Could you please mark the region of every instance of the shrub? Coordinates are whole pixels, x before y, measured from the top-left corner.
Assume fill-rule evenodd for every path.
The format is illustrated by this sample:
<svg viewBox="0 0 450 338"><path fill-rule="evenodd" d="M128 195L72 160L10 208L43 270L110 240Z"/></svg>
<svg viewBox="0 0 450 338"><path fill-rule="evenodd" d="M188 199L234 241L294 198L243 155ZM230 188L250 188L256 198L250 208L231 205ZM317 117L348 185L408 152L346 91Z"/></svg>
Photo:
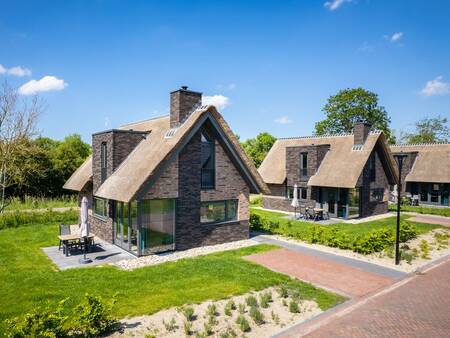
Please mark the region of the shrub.
<svg viewBox="0 0 450 338"><path fill-rule="evenodd" d="M240 314L244 314L245 312L246 307L244 303L240 303L239 306L239 312Z"/></svg>
<svg viewBox="0 0 450 338"><path fill-rule="evenodd" d="M75 329L82 337L97 337L113 331L118 328L118 322L111 314L113 306L116 300L114 296L110 302L105 303L100 296L93 296L86 293L84 300L75 309L76 316L75 321L76 325Z"/></svg>
<svg viewBox="0 0 450 338"><path fill-rule="evenodd" d="M250 195L250 205L253 206L262 206L262 195Z"/></svg>
<svg viewBox="0 0 450 338"><path fill-rule="evenodd" d="M309 234L309 241L314 244L315 243L324 243L324 234L326 230L327 229L321 226L316 225L312 227L311 228Z"/></svg>
<svg viewBox="0 0 450 338"><path fill-rule="evenodd" d="M419 246L422 252L421 257L421 258L426 259L430 259L429 255L430 247L427 241L425 240L421 240L419 244Z"/></svg>
<svg viewBox="0 0 450 338"><path fill-rule="evenodd" d="M206 314L210 316L214 316L218 315L217 310L217 308L215 304L214 303L209 305L208 305Z"/></svg>
<svg viewBox="0 0 450 338"><path fill-rule="evenodd" d="M6 322L8 329L6 336L12 338L54 337L64 337L68 335L68 329L64 327L67 317L63 315L65 300L62 300L54 310L38 308L26 314L22 320L18 318L11 320L7 320Z"/></svg>
<svg viewBox="0 0 450 338"><path fill-rule="evenodd" d="M280 297L281 298L287 298L289 294L289 292L288 288L286 284L281 284L279 288L277 290Z"/></svg>
<svg viewBox="0 0 450 338"><path fill-rule="evenodd" d="M404 243L408 241L417 237L417 231L416 226L406 221L402 221L400 225L400 242Z"/></svg>
<svg viewBox="0 0 450 338"><path fill-rule="evenodd" d="M192 334L192 322L188 320L185 320L183 324L184 333L188 336Z"/></svg>
<svg viewBox="0 0 450 338"><path fill-rule="evenodd" d="M181 310L183 314L187 321L193 321L195 319L194 310L192 307L188 306L189 307L185 307Z"/></svg>
<svg viewBox="0 0 450 338"><path fill-rule="evenodd" d="M5 212L0 215L0 230L8 228L13 228L30 225L36 224L40 224L53 222L58 223L74 223L78 222L78 218L79 214L76 210L68 210L70 211L58 212L51 211L39 212L40 211L30 212L19 211L11 212Z"/></svg>
<svg viewBox="0 0 450 338"><path fill-rule="evenodd" d="M228 326L227 330L221 333L220 333L219 337L222 338L233 338L237 337L237 336L233 329L229 327Z"/></svg>
<svg viewBox="0 0 450 338"><path fill-rule="evenodd" d="M231 300L226 303L224 310L225 315L230 316L232 315L232 310L235 310L236 308L236 306L233 300Z"/></svg>
<svg viewBox="0 0 450 338"><path fill-rule="evenodd" d="M163 318L163 324L167 332L171 332L173 331L177 328L176 323L176 321L174 317L173 316L169 322L165 322Z"/></svg>
<svg viewBox="0 0 450 338"><path fill-rule="evenodd" d="M273 311L271 311L271 317L273 321L276 325L279 325L280 321L280 319L278 315Z"/></svg>
<svg viewBox="0 0 450 338"><path fill-rule="evenodd" d="M204 323L204 331L207 336L209 336L213 334L213 326L209 323Z"/></svg>
<svg viewBox="0 0 450 338"><path fill-rule="evenodd" d="M300 291L297 289L292 288L290 294L291 294L291 298L295 301L300 301L301 298Z"/></svg>
<svg viewBox="0 0 450 338"><path fill-rule="evenodd" d="M212 327L218 324L218 320L217 322L215 315L210 315L208 318L208 324Z"/></svg>
<svg viewBox="0 0 450 338"><path fill-rule="evenodd" d="M250 330L250 326L248 322L245 317L246 316L240 315L239 315L236 320L236 324L238 324L241 331L244 332L248 332Z"/></svg>
<svg viewBox="0 0 450 338"><path fill-rule="evenodd" d="M269 302L273 301L272 300L272 294L270 292L266 292L260 295L260 304L262 308L268 308L269 306Z"/></svg>
<svg viewBox="0 0 450 338"><path fill-rule="evenodd" d="M257 214L253 213L250 213L249 223L252 230L261 230L263 229L263 225L261 216Z"/></svg>
<svg viewBox="0 0 450 338"><path fill-rule="evenodd" d="M353 244L353 251L364 254L369 254L375 252L379 252L383 250L394 243L395 239L392 233L389 229L384 228L373 230L365 235L357 238Z"/></svg>
<svg viewBox="0 0 450 338"><path fill-rule="evenodd" d="M257 307L253 306L250 309L249 314L250 316L257 325L260 325L264 323L264 319L263 315Z"/></svg>
<svg viewBox="0 0 450 338"><path fill-rule="evenodd" d="M300 311L299 307L297 302L292 300L289 304L289 311L292 313L299 313Z"/></svg>
<svg viewBox="0 0 450 338"><path fill-rule="evenodd" d="M256 307L258 306L258 302L256 298L257 297L255 297L251 295L246 298L246 304L251 307Z"/></svg>

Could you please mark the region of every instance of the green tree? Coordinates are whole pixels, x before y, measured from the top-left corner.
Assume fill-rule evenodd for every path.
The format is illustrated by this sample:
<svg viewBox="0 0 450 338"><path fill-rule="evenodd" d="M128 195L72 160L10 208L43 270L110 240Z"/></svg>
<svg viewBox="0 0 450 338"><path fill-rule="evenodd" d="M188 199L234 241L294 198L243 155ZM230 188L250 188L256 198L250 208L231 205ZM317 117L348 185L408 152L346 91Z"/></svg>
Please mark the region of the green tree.
<svg viewBox="0 0 450 338"><path fill-rule="evenodd" d="M383 131L390 143L395 143L395 138L389 126L390 119L384 107L378 104L378 95L362 88L357 88L353 89L347 89L341 90L335 95L328 98L328 102L322 109L326 115L326 119L315 124L315 133L318 135L348 133L352 132L354 124L361 120L372 124L372 127Z"/></svg>
<svg viewBox="0 0 450 338"><path fill-rule="evenodd" d="M79 134L71 134L73 135L66 136L63 141L59 142L59 143L54 150L53 156L55 169L59 171L62 177L66 178L70 177L73 173L85 160L89 156L91 152L91 147L87 143L83 142Z"/></svg>
<svg viewBox="0 0 450 338"><path fill-rule="evenodd" d="M257 138L251 138L242 143L242 145L247 154L254 163L256 167L259 167L262 162L276 140L276 137L266 132L262 132L255 137Z"/></svg>
<svg viewBox="0 0 450 338"><path fill-rule="evenodd" d="M450 131L447 118L439 116L435 118L425 118L415 123L415 131L411 133L404 133L401 137L402 143L414 144L421 143L450 142Z"/></svg>

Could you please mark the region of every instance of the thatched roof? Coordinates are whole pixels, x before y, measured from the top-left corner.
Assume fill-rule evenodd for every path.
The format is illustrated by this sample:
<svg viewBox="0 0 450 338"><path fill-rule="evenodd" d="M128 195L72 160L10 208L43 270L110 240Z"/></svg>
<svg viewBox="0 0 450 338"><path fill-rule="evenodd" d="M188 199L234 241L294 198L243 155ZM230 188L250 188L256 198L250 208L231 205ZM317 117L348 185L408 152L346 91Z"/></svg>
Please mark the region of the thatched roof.
<svg viewBox="0 0 450 338"><path fill-rule="evenodd" d="M392 145L390 150L394 153L401 153L399 152L408 153L417 152L417 157L410 171L407 175L405 179L406 182L422 182L445 183L450 183L450 143L437 143L433 144Z"/></svg>
<svg viewBox="0 0 450 338"><path fill-rule="evenodd" d="M71 176L66 182L63 187L65 189L78 191L82 190L85 185L92 177L92 154L85 161Z"/></svg>
<svg viewBox="0 0 450 338"><path fill-rule="evenodd" d="M135 148L113 173L105 181L96 192L95 196L127 202L139 196L141 190L144 186L148 188L147 184L158 177L166 165L176 158L178 153L205 121L209 120L216 128L222 137L224 143L235 157L234 159L249 184L251 191L255 193L266 192L267 187L253 164L248 158L228 125L214 106L203 106L193 112L179 128L173 131L168 138L167 133L170 129L169 116L122 126L123 129L131 129L139 131L149 131L147 137L142 141Z"/></svg>
<svg viewBox="0 0 450 338"><path fill-rule="evenodd" d="M313 137L305 137L281 139L277 140L271 149L258 170L266 184L282 184L286 178L286 147L320 145L328 145L331 147L323 159L315 175L311 176L308 185L313 186L354 188L371 153L376 145L379 144L386 160L389 171L388 175L394 183L397 179L395 172L395 163L387 147L384 134L380 132L371 132L368 136L364 146L360 148L354 148L354 141L353 134L348 134Z"/></svg>

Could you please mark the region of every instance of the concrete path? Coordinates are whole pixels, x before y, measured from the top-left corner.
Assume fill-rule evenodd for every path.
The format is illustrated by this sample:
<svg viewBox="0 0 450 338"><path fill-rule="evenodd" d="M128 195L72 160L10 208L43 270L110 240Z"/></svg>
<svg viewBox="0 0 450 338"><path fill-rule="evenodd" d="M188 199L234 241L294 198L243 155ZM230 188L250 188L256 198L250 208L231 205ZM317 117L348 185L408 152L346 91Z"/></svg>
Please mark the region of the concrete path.
<svg viewBox="0 0 450 338"><path fill-rule="evenodd" d="M412 275L376 294L362 299L352 304L343 304L335 309L325 313L314 320L299 325L276 336L279 337L301 337L305 336L313 338L330 337L352 337L356 338L379 337L425 337L429 338L438 337L450 337L450 261L448 257L440 263L416 275Z"/></svg>
<svg viewBox="0 0 450 338"><path fill-rule="evenodd" d="M450 217L449 217L434 215L417 214L413 217L407 219L416 222L427 223L432 224L439 225L447 227L450 227Z"/></svg>

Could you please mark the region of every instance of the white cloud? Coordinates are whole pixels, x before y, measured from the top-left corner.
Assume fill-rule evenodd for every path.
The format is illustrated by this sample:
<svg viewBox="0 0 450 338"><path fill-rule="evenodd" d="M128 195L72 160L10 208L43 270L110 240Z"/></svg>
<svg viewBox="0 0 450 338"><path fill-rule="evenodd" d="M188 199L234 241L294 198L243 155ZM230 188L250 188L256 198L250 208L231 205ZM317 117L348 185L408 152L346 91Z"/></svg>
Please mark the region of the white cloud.
<svg viewBox="0 0 450 338"><path fill-rule="evenodd" d="M286 116L281 116L283 117L280 117L274 120L275 123L282 124L288 124L292 123L292 120L290 119Z"/></svg>
<svg viewBox="0 0 450 338"><path fill-rule="evenodd" d="M324 3L324 6L330 10L331 11L333 11L337 9L343 5L343 4L347 2L348 3L352 2L354 0L331 0L333 1L328 1Z"/></svg>
<svg viewBox="0 0 450 338"><path fill-rule="evenodd" d="M0 64L0 74L6 74L20 77L27 76L31 76L31 70L20 66L16 66L9 68L7 68Z"/></svg>
<svg viewBox="0 0 450 338"><path fill-rule="evenodd" d="M26 83L19 88L19 93L23 95L32 95L38 93L38 92L55 91L63 90L68 85L63 79L59 79L53 76L45 76L39 80L32 80Z"/></svg>
<svg viewBox="0 0 450 338"><path fill-rule="evenodd" d="M215 95L211 96L203 96L202 99L202 104L205 105L211 105L215 106L218 110L224 109L225 107L229 105L230 101L228 97L221 95Z"/></svg>
<svg viewBox="0 0 450 338"><path fill-rule="evenodd" d="M425 87L421 90L421 94L425 96L444 95L449 94L450 92L450 83L444 82L442 76L438 76L433 80L427 81Z"/></svg>
<svg viewBox="0 0 450 338"><path fill-rule="evenodd" d="M384 38L391 42L397 42L403 38L404 33L402 32L396 32L391 35L387 35L383 36L386 37Z"/></svg>

